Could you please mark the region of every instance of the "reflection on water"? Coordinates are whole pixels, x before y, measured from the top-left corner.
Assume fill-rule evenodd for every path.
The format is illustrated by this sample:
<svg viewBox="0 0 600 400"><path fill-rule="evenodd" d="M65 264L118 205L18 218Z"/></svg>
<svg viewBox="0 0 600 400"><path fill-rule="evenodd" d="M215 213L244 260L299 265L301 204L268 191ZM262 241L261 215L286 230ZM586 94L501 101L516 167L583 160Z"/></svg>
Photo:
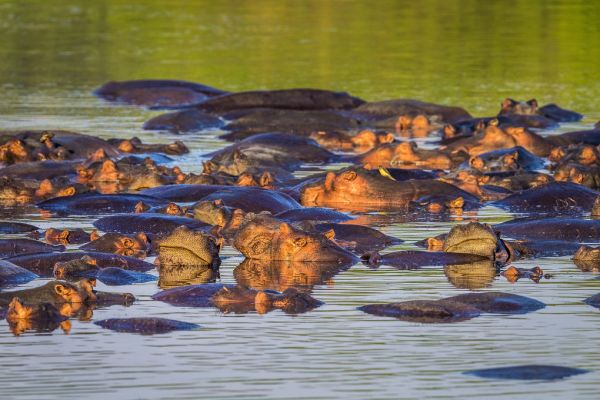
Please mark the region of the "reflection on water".
<svg viewBox="0 0 600 400"><path fill-rule="evenodd" d="M3 373L0 379L0 397L5 398L232 398L301 398L316 397L373 398L525 397L596 398L600 359L596 353L598 312L581 301L600 291L600 280L593 280L595 268L581 267L582 272L566 256L519 262L518 267L530 270L538 265L554 279L508 281L483 265L467 270L461 266L402 271L385 266L372 270L360 263L347 270L314 274L292 265L274 266L258 275L231 247L226 247L219 280L225 283L248 282L249 286L281 290L290 285L310 286L312 295L326 304L306 314L290 317L277 310L268 314L225 315L211 308L175 307L149 299L158 290L156 281L122 287L98 285L98 290L131 292L140 300L131 307L100 308L70 320L71 326L48 333L12 335L6 322L0 322ZM0 88L0 124L2 129L61 128L108 137L140 137L144 142L155 143L181 139L178 135L144 132L140 126L158 112L108 104L89 95L91 90L109 79L172 78L196 81L227 90L294 87L314 87L343 90L369 100L409 97L462 106L476 115L495 115L504 97L552 102L586 114L583 124L564 124L561 130L589 126L600 118L600 7L593 2L550 1L546 2L409 1L197 2L159 0L143 2L69 0L56 2L6 0L0 3ZM423 325L363 314L355 308L363 304L418 299L437 299L488 287L532 297L548 304L544 310L521 316L487 315L451 326ZM477 217L493 224L510 218L509 214L490 206L480 210L446 218L415 218L374 214L359 219L406 241L388 250L417 249L412 243L448 231L453 224ZM461 374L464 370L532 363L561 365L589 369L593 372L552 383L518 383L486 380ZM125 335L101 329L89 320L142 316L164 317L200 324L203 329L152 336ZM42 229L54 228L91 230L93 219L85 217L54 218L36 209L13 209L11 204L0 211L1 218L33 223ZM223 146L216 138L220 131L184 136L193 152L174 161L186 171L200 172L204 153ZM31 288L47 280L43 278L23 286ZM200 281L216 278L198 275Z"/></svg>

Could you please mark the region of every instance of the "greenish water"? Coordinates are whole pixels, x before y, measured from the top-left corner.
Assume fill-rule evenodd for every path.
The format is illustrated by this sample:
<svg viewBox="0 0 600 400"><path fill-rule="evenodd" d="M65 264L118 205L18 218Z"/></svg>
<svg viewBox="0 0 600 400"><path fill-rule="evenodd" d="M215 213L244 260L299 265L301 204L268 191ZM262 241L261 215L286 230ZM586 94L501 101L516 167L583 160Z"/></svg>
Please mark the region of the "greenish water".
<svg viewBox="0 0 600 400"><path fill-rule="evenodd" d="M406 97L463 106L476 115L495 115L503 98L538 99L541 104L553 102L586 114L582 124L565 125L564 129L588 127L600 117L600 3L580 1L255 1L24 1L0 0L0 128L63 128L101 136L138 137L148 142L171 141L177 136L141 131L141 124L157 112L108 104L91 96L91 90L106 81L147 78L171 78L195 81L232 91L259 88L314 87L347 91L369 100ZM599 398L598 312L580 301L600 291L600 281L579 271L566 257L518 263L523 269L539 265L556 278L538 283L519 281L516 285L496 277L490 288L530 296L549 304L543 311L520 316L489 315L454 325L422 325L369 316L354 309L366 303L442 297L463 293L438 267L403 272L385 266L374 271L359 264L314 289L314 296L327 304L316 311L292 318L277 311L266 315L223 315L209 309L176 308L149 300L157 290L155 283L98 289L132 291L140 300L133 307L95 310L94 318L160 316L202 324L201 331L146 337L104 331L89 322L73 321L72 332L12 337L5 322L0 322L1 365L0 398L7 398L291 398ZM461 375L464 370L529 363L555 364L590 369L591 373L551 383L523 383L492 381ZM408 242L398 248L414 248L412 242L449 229L452 223L399 223L382 229ZM217 131L184 137L194 153L176 161L186 171L199 171L203 152L224 146L216 139ZM91 227L92 218L45 220L35 212L22 218L41 227ZM226 247L221 272L222 282L234 283L233 269L243 260L235 250ZM512 216L488 207L477 214L482 221L498 221Z"/></svg>

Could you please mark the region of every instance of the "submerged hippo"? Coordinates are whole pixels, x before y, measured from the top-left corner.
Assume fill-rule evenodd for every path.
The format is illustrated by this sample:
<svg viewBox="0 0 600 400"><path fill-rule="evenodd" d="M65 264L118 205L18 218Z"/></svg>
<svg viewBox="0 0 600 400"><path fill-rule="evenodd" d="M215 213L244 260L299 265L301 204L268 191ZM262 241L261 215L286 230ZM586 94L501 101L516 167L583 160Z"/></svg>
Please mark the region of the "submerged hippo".
<svg viewBox="0 0 600 400"><path fill-rule="evenodd" d="M180 108L195 105L204 101L210 97L225 94L226 92L212 87L200 84L189 82L173 80L135 80L131 81L110 81L94 91L95 95L109 101L114 101L129 104L154 108Z"/></svg>
<svg viewBox="0 0 600 400"><path fill-rule="evenodd" d="M465 374L472 375L482 378L495 379L530 380L542 380L549 381L561 379L580 374L587 373L588 370L560 366L546 365L522 365L506 367L481 369L464 372Z"/></svg>
<svg viewBox="0 0 600 400"><path fill-rule="evenodd" d="M482 292L480 293L469 293L437 300L421 300L384 304L373 304L359 307L360 310L370 314L394 317L401 320L424 323L439 323L464 321L478 316L483 313L512 314L522 314L535 311L545 307L545 304L534 299L502 292Z"/></svg>
<svg viewBox="0 0 600 400"><path fill-rule="evenodd" d="M143 232L139 232L134 235L124 235L116 233L107 233L87 243L80 247L81 250L111 253L143 259L147 256L149 248L149 241L147 236Z"/></svg>
<svg viewBox="0 0 600 400"><path fill-rule="evenodd" d="M200 328L200 326L196 324L161 318L137 317L139 318L113 318L93 322L103 328L113 330L119 332L136 333L146 335L167 333L178 330L195 330Z"/></svg>
<svg viewBox="0 0 600 400"><path fill-rule="evenodd" d="M265 313L278 308L289 314L300 314L311 310L323 304L309 295L291 288L286 290L282 293L270 291L259 291L238 286L212 283L212 284L191 285L166 290L151 296L155 300L162 301L177 306L200 307L217 307L223 312L245 313L253 311L260 313Z"/></svg>
<svg viewBox="0 0 600 400"><path fill-rule="evenodd" d="M207 228L207 225L191 218L160 214L156 213L140 213L136 214L118 214L102 217L94 222L94 226L99 229L106 232L115 232L127 235L136 234L140 232L147 234L162 236L167 235L180 226L186 226L191 229L196 230L201 230Z"/></svg>
<svg viewBox="0 0 600 400"><path fill-rule="evenodd" d="M187 109L170 113L162 114L152 118L144 123L143 129L148 130L168 131L174 133L184 133L212 129L220 129L225 123L221 118L205 112L195 109Z"/></svg>
<svg viewBox="0 0 600 400"><path fill-rule="evenodd" d="M247 215L234 237L233 246L248 258L263 260L329 262L347 263L355 260L355 256L339 246L323 234L317 233L310 233L293 227L286 223L265 215Z"/></svg>
<svg viewBox="0 0 600 400"><path fill-rule="evenodd" d="M57 307L51 303L46 302L37 304L26 304L18 297L14 297L9 304L6 314L6 319L13 334L18 336L27 331L46 332L51 332L57 328L69 318L61 314ZM63 329L66 333L70 328L68 324L63 325Z"/></svg>
<svg viewBox="0 0 600 400"><path fill-rule="evenodd" d="M0 233L5 234L13 234L28 233L39 230L36 226L29 224L16 222L4 221L0 221Z"/></svg>
<svg viewBox="0 0 600 400"><path fill-rule="evenodd" d="M541 242L548 241L592 242L596 242L600 241L600 220L589 220L569 218L554 218L540 219L520 218L495 225L494 229L498 230L502 235L516 239Z"/></svg>
<svg viewBox="0 0 600 400"><path fill-rule="evenodd" d="M555 122L575 122L580 120L584 117L576 112L564 109L552 103L539 107L536 99L531 99L527 101L517 101L507 97L502 103L499 115L513 115L540 116Z"/></svg>
<svg viewBox="0 0 600 400"><path fill-rule="evenodd" d="M6 260L21 267L22 267L43 277L49 277L53 276L54 265L58 262L66 262L79 259L84 256L88 256L95 261L98 268L112 267L116 266L121 268L135 271L144 272L154 269L154 265L135 258L110 253L90 252L61 252L59 253L38 253L12 257Z"/></svg>
<svg viewBox="0 0 600 400"><path fill-rule="evenodd" d="M433 117L439 118L441 122L449 123L472 117L467 111L459 107L446 106L409 99L396 99L377 102L371 102L363 104L353 110L353 113L369 119L381 120L393 117L398 117L415 113L423 115L430 118Z"/></svg>
<svg viewBox="0 0 600 400"><path fill-rule="evenodd" d="M379 171L370 171L363 168L349 167L336 172L328 172L324 181L320 181L306 185L301 191L301 203L305 206L322 206L354 211L406 209L411 201L416 201L424 196L434 193L439 197L451 200L461 197L467 209L479 206L479 200L468 193L450 184L440 181L423 179L419 180L411 180L399 182L382 175Z"/></svg>
<svg viewBox="0 0 600 400"><path fill-rule="evenodd" d="M56 246L37 241L38 240L24 239L0 239L0 257L4 258L27 254L38 253L46 253L51 252L64 251L65 247L61 245Z"/></svg>
<svg viewBox="0 0 600 400"><path fill-rule="evenodd" d="M80 259L76 259L65 262L57 262L54 267L53 274L56 279L67 280L71 281L80 279L81 277L97 279L107 285L126 285L136 283L142 283L157 280L155 276L135 271L132 271L116 267L107 267L103 268L99 267L94 259L88 256L84 256Z"/></svg>
<svg viewBox="0 0 600 400"><path fill-rule="evenodd" d="M51 211L61 215L93 215L105 213L131 212L135 211L135 207L140 201L153 207L166 206L168 201L158 198L146 195L138 194L102 194L95 192L82 193L84 194L65 197L59 197L44 201L37 205L40 209Z"/></svg>

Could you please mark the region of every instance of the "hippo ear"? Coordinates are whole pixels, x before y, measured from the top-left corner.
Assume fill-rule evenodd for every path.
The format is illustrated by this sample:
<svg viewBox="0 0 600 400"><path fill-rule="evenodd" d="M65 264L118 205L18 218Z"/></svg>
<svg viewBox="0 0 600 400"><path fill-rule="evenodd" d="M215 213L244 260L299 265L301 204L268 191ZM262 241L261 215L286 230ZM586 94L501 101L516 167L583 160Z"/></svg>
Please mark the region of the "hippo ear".
<svg viewBox="0 0 600 400"><path fill-rule="evenodd" d="M335 233L334 229L327 230L324 234L325 237L330 240L334 240L335 238Z"/></svg>
<svg viewBox="0 0 600 400"><path fill-rule="evenodd" d="M294 245L297 247L305 247L307 243L307 242L306 238L302 237L297 237L299 238L294 239Z"/></svg>
<svg viewBox="0 0 600 400"><path fill-rule="evenodd" d="M147 235L143 232L139 232L136 236L136 238L142 242L147 244L149 241Z"/></svg>
<svg viewBox="0 0 600 400"><path fill-rule="evenodd" d="M213 204L216 206L222 206L223 204L222 199L217 199L213 201Z"/></svg>
<svg viewBox="0 0 600 400"><path fill-rule="evenodd" d="M63 230L58 236L59 238L63 240L67 240L70 234L71 233L67 230Z"/></svg>
<svg viewBox="0 0 600 400"><path fill-rule="evenodd" d="M279 229L280 233L285 234L290 234L292 231L292 229L289 224L285 223L282 223L279 227Z"/></svg>
<svg viewBox="0 0 600 400"><path fill-rule="evenodd" d="M531 106L533 109L537 109L538 107L538 103L536 99L531 99L527 101L527 104Z"/></svg>
<svg viewBox="0 0 600 400"><path fill-rule="evenodd" d="M389 132L384 135L379 136L379 142L383 144L386 143L390 143L394 142L395 138L393 134Z"/></svg>
<svg viewBox="0 0 600 400"><path fill-rule="evenodd" d="M60 284L56 284L54 287L54 291L60 296L65 296L68 292L68 290L64 285Z"/></svg>
<svg viewBox="0 0 600 400"><path fill-rule="evenodd" d="M332 190L335 177L335 173L333 172L328 172L325 179L324 186L325 190L329 191Z"/></svg>
<svg viewBox="0 0 600 400"><path fill-rule="evenodd" d="M351 170L347 171L346 171L343 176L345 180L351 181L355 180L357 176L357 174L355 171Z"/></svg>
<svg viewBox="0 0 600 400"><path fill-rule="evenodd" d="M260 186L268 186L272 184L274 180L273 179L271 174L267 171L265 171L260 178Z"/></svg>

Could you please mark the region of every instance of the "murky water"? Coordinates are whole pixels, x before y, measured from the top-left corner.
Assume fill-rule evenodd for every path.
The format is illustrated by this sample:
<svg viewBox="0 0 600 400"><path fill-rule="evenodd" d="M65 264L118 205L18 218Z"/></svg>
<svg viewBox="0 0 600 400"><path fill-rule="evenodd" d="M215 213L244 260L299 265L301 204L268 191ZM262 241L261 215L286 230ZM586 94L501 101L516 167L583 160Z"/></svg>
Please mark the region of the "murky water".
<svg viewBox="0 0 600 400"><path fill-rule="evenodd" d="M91 90L105 81L144 78L172 78L196 81L233 91L258 88L315 87L348 91L367 100L408 97L463 106L476 115L495 115L504 96L553 102L586 114L583 123L560 128L588 127L600 117L600 5L586 1L510 2L443 1L397 2L316 1L312 2L227 2L147 1L144 5L123 1L7 1L0 1L0 129L61 128L108 137L139 137L148 142L168 142L182 137L141 131L142 123L157 113L137 108L109 105L89 95ZM313 295L327 304L316 310L293 318L278 311L267 314L224 315L212 309L178 308L149 300L158 290L154 282L123 287L106 287L99 283L99 290L132 291L139 300L133 306L94 310L94 320L112 317L161 316L201 324L199 331L143 336L110 332L89 322L73 321L71 333L29 334L14 338L4 321L0 323L0 399L82 398L482 398L599 398L598 381L600 366L597 311L580 301L600 291L600 280L578 270L567 257L519 262L518 267L530 268L538 264L555 278L537 283L522 280L513 285L499 276L486 288L530 296L549 304L544 310L520 316L487 315L454 325L422 325L366 315L355 308L366 303L438 298L466 292L454 286L440 267L401 272L388 266L373 270L359 264L314 289ZM461 374L469 369L532 363L553 364L590 369L590 373L551 383L490 381ZM388 250L415 248L412 242L448 230L453 223L424 222L386 226L382 230L407 242ZM186 171L201 171L202 153L224 146L213 133L187 135L183 138L193 153L176 161ZM91 227L93 218L43 219L35 209L17 218L4 209L3 216L46 227ZM220 280L234 284L233 270L243 259L234 249L226 248ZM476 215L481 221L498 222L512 216L487 206Z"/></svg>

